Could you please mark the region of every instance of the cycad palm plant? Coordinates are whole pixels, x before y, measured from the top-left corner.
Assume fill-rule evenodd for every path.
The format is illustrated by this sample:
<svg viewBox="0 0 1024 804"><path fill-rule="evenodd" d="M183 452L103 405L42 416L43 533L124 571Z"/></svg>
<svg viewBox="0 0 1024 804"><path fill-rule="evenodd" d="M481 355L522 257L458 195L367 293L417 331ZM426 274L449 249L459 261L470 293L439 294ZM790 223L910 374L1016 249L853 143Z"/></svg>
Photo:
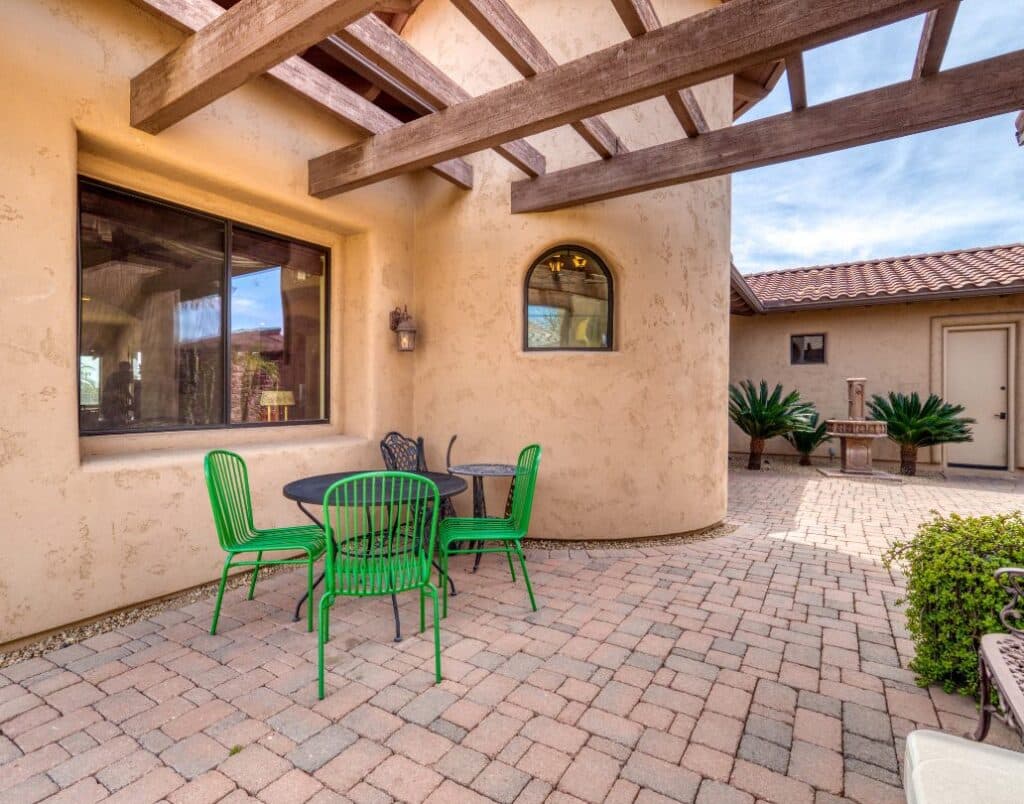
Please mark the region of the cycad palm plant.
<svg viewBox="0 0 1024 804"><path fill-rule="evenodd" d="M875 394L867 405L872 418L887 422L889 439L900 445L900 473L911 477L916 474L918 448L947 443L972 441L971 425L975 420L960 415L965 411L964 406L947 403L935 394L931 394L923 404L917 392L908 395L891 391L886 398Z"/></svg>
<svg viewBox="0 0 1024 804"><path fill-rule="evenodd" d="M812 404L801 400L797 390L783 396L782 384L777 384L769 394L768 383L763 379L757 387L749 379L741 382L739 386L729 385L729 416L745 434L750 435L750 449L747 469L759 470L766 440L773 437L782 436L792 431L808 429L809 418L814 411Z"/></svg>
<svg viewBox="0 0 1024 804"><path fill-rule="evenodd" d="M826 430L826 422L820 421L818 411L813 411L807 419L807 430L794 430L785 434L785 438L800 454L799 464L805 466L811 465L810 455L819 445L831 439Z"/></svg>

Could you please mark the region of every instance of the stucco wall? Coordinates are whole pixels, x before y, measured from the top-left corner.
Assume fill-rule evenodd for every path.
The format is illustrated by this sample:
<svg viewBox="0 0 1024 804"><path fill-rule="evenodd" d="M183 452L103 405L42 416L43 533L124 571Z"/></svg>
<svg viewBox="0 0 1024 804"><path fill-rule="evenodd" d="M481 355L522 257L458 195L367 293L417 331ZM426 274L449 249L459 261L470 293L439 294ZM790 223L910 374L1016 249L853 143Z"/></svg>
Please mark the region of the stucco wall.
<svg viewBox="0 0 1024 804"><path fill-rule="evenodd" d="M352 130L267 79L257 80L155 138L132 129L127 124L129 78L174 46L183 36L124 0L15 0L1 4L0 103L5 111L0 150L0 357L4 370L4 392L0 397L0 531L5 550L0 576L0 643L215 578L223 558L213 532L200 469L203 452L216 445L237 448L249 461L261 525L302 520L279 491L285 481L305 474L377 464L376 438L389 427L412 427L412 362L395 352L385 312L412 294L413 198L411 180L392 181L327 203L311 199L306 192L306 159L356 139ZM283 429L79 438L77 414L76 301L76 177L79 172L332 248L331 425Z"/></svg>
<svg viewBox="0 0 1024 804"><path fill-rule="evenodd" d="M183 35L124 0L15 0L0 4L5 46L0 52L0 103L5 110L0 159L0 362L6 368L0 403L0 529L6 549L0 575L0 643L214 579L223 559L214 535L201 474L202 455L212 447L237 448L249 461L260 525L302 521L279 491L284 482L307 474L379 465L376 440L391 428L424 433L435 465L450 432L460 433L457 458L509 458L528 440L546 446L534 533L548 537L649 535L707 526L724 517L726 430L723 416L727 344L729 190L724 179L546 216L510 217L508 183L518 172L490 153L472 156L478 186L467 194L428 174L389 181L324 202L306 193L306 159L357 139L355 132L268 78L258 79L154 138L127 126L129 79L180 42ZM77 417L76 294L76 177L80 173L332 248L330 425L287 428L79 438ZM524 355L521 351L521 281L531 259L546 247L565 240L589 245L605 255L617 279L617 352L603 355ZM476 93L516 76L447 3L427 1L409 31L424 51ZM560 61L625 37L610 4L535 1L516 3L535 29L559 35L546 41ZM662 100L608 116L634 147L680 134ZM388 309L407 302L421 324L420 346L414 354L398 354L386 325ZM535 138L553 169L594 156L567 130ZM723 124L728 116L728 81L699 92L711 119ZM668 20L711 2L675 3L660 9Z"/></svg>
<svg viewBox="0 0 1024 804"><path fill-rule="evenodd" d="M943 393L942 329L979 324L1017 323L1015 410L1015 434L1017 465L1024 465L1024 417L1021 413L1021 403L1024 399L1024 353L1021 340L1024 329L1024 294L950 301L806 311L731 318L730 382L765 379L771 384L781 382L786 390L794 388L815 404L825 419L846 415L846 377L867 377L867 394L897 392ZM826 364L817 365L789 365L789 335L826 333ZM750 440L734 425L730 424L730 451L746 452ZM879 442L874 454L883 460L898 460L898 447L886 439ZM796 454L782 438L769 441L766 452L789 455ZM939 464L942 460L941 448L920 450L919 460ZM827 457L830 445L838 456L838 442L830 442L819 448L816 454Z"/></svg>
<svg viewBox="0 0 1024 804"><path fill-rule="evenodd" d="M440 464L450 434L459 433L453 460L513 460L520 446L536 441L545 448L531 533L541 537L604 539L679 532L714 524L726 515L725 466L729 244L729 179L717 179L557 212L509 217L509 182L516 172L492 152L475 157L478 184L473 206L453 206L431 184L416 209L416 311L423 331L416 364L416 422L431 447L431 461ZM610 353L527 353L522 350L523 282L530 264L546 249L565 242L583 245L603 256L615 278L615 351ZM518 75L447 1L427 0L406 30L411 40L475 95L516 79ZM515 7L560 63L621 40L625 32L611 4L576 0L520 0ZM631 149L680 137L681 128L661 98L605 116ZM576 133L565 127L531 139L548 158L549 171L596 158ZM714 126L728 125L732 86L722 81L697 89L703 108ZM657 4L666 22L711 6L705 1ZM508 483L494 482L488 489L491 511L500 513Z"/></svg>

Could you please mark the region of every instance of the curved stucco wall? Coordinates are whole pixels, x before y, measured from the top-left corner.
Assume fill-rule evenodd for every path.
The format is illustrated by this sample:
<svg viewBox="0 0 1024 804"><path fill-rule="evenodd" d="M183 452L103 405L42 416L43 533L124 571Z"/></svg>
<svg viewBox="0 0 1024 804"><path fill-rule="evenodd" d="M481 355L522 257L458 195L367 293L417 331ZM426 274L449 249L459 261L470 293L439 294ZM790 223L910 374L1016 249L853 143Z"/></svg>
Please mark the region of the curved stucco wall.
<svg viewBox="0 0 1024 804"><path fill-rule="evenodd" d="M416 365L416 423L429 442L433 463L443 463L443 448L452 432L459 435L453 460L513 460L519 447L536 440L545 448L531 534L554 539L634 538L698 529L722 520L726 506L726 416L730 194L728 179L717 179L551 213L509 216L509 181L521 176L490 151L474 157L477 181L473 205L453 206L430 184L414 214L417 259L415 309L422 330ZM584 245L604 257L615 278L615 351L610 353L525 353L522 349L522 282L533 258L559 242ZM413 43L476 95L519 77L452 6L441 0L427 0L406 31ZM612 4L584 0L520 0L515 7L560 63L626 38ZM610 125L631 149L683 136L663 98L605 115ZM596 158L576 133L566 128L531 138L554 170ZM732 86L723 81L697 88L703 108L714 126L728 125ZM711 6L707 2L658 3L663 20L669 21ZM494 482L488 489L491 512L499 514L507 483Z"/></svg>

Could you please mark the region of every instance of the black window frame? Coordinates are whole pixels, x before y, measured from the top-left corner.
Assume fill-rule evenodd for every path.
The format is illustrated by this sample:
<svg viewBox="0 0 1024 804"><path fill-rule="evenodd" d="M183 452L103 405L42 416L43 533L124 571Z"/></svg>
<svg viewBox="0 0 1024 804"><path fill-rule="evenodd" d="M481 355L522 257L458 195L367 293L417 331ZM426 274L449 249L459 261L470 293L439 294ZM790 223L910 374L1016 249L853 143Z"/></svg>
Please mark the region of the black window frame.
<svg viewBox="0 0 1024 804"><path fill-rule="evenodd" d="M76 191L76 241L77 261L76 288L76 394L79 438L124 435L299 426L330 424L331 329L330 325L332 258L332 251L329 246L304 240L174 202L84 175L78 174ZM81 238L82 191L85 186L108 192L113 192L134 200L142 201L220 223L224 226L224 262L221 275L221 352L223 357L222 408L225 421L220 423L156 427L118 428L100 431L82 431L80 418L81 402L82 289L83 277ZM231 422L231 391L230 372L232 257L232 235L235 227L257 234L290 242L324 252L324 304L322 325L324 329L323 380L323 406L324 416L320 418L282 421Z"/></svg>
<svg viewBox="0 0 1024 804"><path fill-rule="evenodd" d="M803 366L826 365L828 361L828 340L827 333L821 332L813 332L811 333L803 333L791 334L789 337L790 366ZM821 346L822 358L820 361L795 361L793 358L793 345L794 339L801 338L818 338L819 336L822 340L822 348Z"/></svg>
<svg viewBox="0 0 1024 804"><path fill-rule="evenodd" d="M570 243L563 243L547 249L532 261L526 273L523 286L522 329L522 343L523 351L544 353L551 352L610 352L615 350L615 295L614 278L604 258L588 248ZM607 345L596 347L568 346L546 347L530 346L529 341L529 299L530 281L534 271L547 259L561 251L576 251L585 255L598 266L605 277L608 289L607 310Z"/></svg>

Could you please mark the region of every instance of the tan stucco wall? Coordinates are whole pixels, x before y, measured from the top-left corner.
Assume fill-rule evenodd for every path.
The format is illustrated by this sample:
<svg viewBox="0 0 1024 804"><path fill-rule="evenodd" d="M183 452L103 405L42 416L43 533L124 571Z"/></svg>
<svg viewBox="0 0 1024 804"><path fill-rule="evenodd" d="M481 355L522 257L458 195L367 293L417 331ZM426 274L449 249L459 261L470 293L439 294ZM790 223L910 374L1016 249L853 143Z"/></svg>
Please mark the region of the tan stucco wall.
<svg viewBox="0 0 1024 804"><path fill-rule="evenodd" d="M846 416L846 377L866 377L868 394L885 394L889 391L943 394L942 334L945 328L987 324L1016 324L1015 449L1018 467L1024 465L1024 417L1021 404L1024 399L1024 294L934 302L775 313L761 316L731 317L730 382L766 379L771 384L781 382L786 390L797 388L803 397L813 402L825 418ZM789 365L789 335L826 333L826 365ZM749 439L730 423L730 451L746 452ZM881 440L874 454L883 460L898 460L898 447L887 440ZM796 452L781 438L771 440L767 446L768 453L792 455ZM919 451L921 462L943 463L941 447ZM818 449L817 455L827 456L830 445L838 457L839 443L831 442Z"/></svg>
<svg viewBox="0 0 1024 804"><path fill-rule="evenodd" d="M238 449L249 461L260 525L302 521L280 494L282 484L301 475L378 465L377 439L390 428L424 433L436 466L449 433L460 433L456 458L509 458L528 440L546 446L534 533L548 537L645 535L707 526L724 517L726 430L721 414L726 380L729 184L723 179L548 216L510 217L508 181L519 174L491 153L469 157L477 171L477 189L467 194L428 174L385 182L324 203L306 194L306 160L358 137L351 129L269 79L258 79L154 138L128 127L128 80L179 42L183 35L123 0L15 0L0 5L5 46L0 52L0 104L5 111L0 156L0 360L5 369L0 406L0 522L5 558L0 574L0 643L214 579L223 559L214 535L201 474L201 456L212 446ZM78 438L76 352L76 177L78 172L332 248L331 424L297 428ZM617 352L609 355L523 355L520 350L521 279L533 255L561 240L580 242L604 253L617 277ZM475 93L515 76L446 3L427 0L409 31L420 46ZM590 15L588 2L517 3L537 30L542 9L556 15L548 44L560 60L625 37L610 7ZM609 116L633 146L680 135L662 100ZM388 309L407 302L421 324L421 345L414 354L398 354L386 325ZM594 157L569 130L534 138L553 168ZM709 116L720 123L727 117L728 87L701 89ZM666 20L711 4L694 1L661 8Z"/></svg>
<svg viewBox="0 0 1024 804"><path fill-rule="evenodd" d="M389 427L412 427L412 363L394 351L391 333L380 324L389 308L412 294L413 197L411 180L393 181L325 204L306 194L306 158L356 139L353 131L267 79L258 80L155 138L128 127L128 79L178 43L182 35L122 0L15 0L1 4L0 104L5 109L0 154L0 362L4 367L4 394L0 396L0 526L5 556L0 575L0 642L211 580L223 558L214 535L200 469L203 452L214 445L236 448L249 460L260 520L267 525L296 521L297 510L280 496L281 484L297 476L376 463L378 434ZM79 172L330 247L333 256L331 425L288 429L78 438L76 326L76 176Z"/></svg>
<svg viewBox="0 0 1024 804"><path fill-rule="evenodd" d="M416 211L416 309L424 328L417 356L416 428L428 437L434 463L443 463L443 449L452 433L460 434L452 459L513 459L520 446L535 440L545 448L531 533L541 537L603 539L678 532L714 524L725 516L725 406L729 245L729 180L714 180L552 213L508 217L509 183L516 172L492 152L475 157L478 188L473 206L454 206L431 184ZM615 280L614 353L525 353L522 349L522 297L525 272L545 248L575 242L605 257ZM516 79L517 74L446 0L428 0L413 18L406 35L474 95ZM621 40L625 34L612 4L559 0L524 0L515 7L560 63ZM680 129L663 98L606 116L630 148L680 137ZM596 158L576 133L566 128L532 138L553 169ZM727 125L731 92L727 81L698 89L702 106L714 125ZM709 2L659 4L667 21L710 6ZM508 483L488 485L490 511L500 513Z"/></svg>

